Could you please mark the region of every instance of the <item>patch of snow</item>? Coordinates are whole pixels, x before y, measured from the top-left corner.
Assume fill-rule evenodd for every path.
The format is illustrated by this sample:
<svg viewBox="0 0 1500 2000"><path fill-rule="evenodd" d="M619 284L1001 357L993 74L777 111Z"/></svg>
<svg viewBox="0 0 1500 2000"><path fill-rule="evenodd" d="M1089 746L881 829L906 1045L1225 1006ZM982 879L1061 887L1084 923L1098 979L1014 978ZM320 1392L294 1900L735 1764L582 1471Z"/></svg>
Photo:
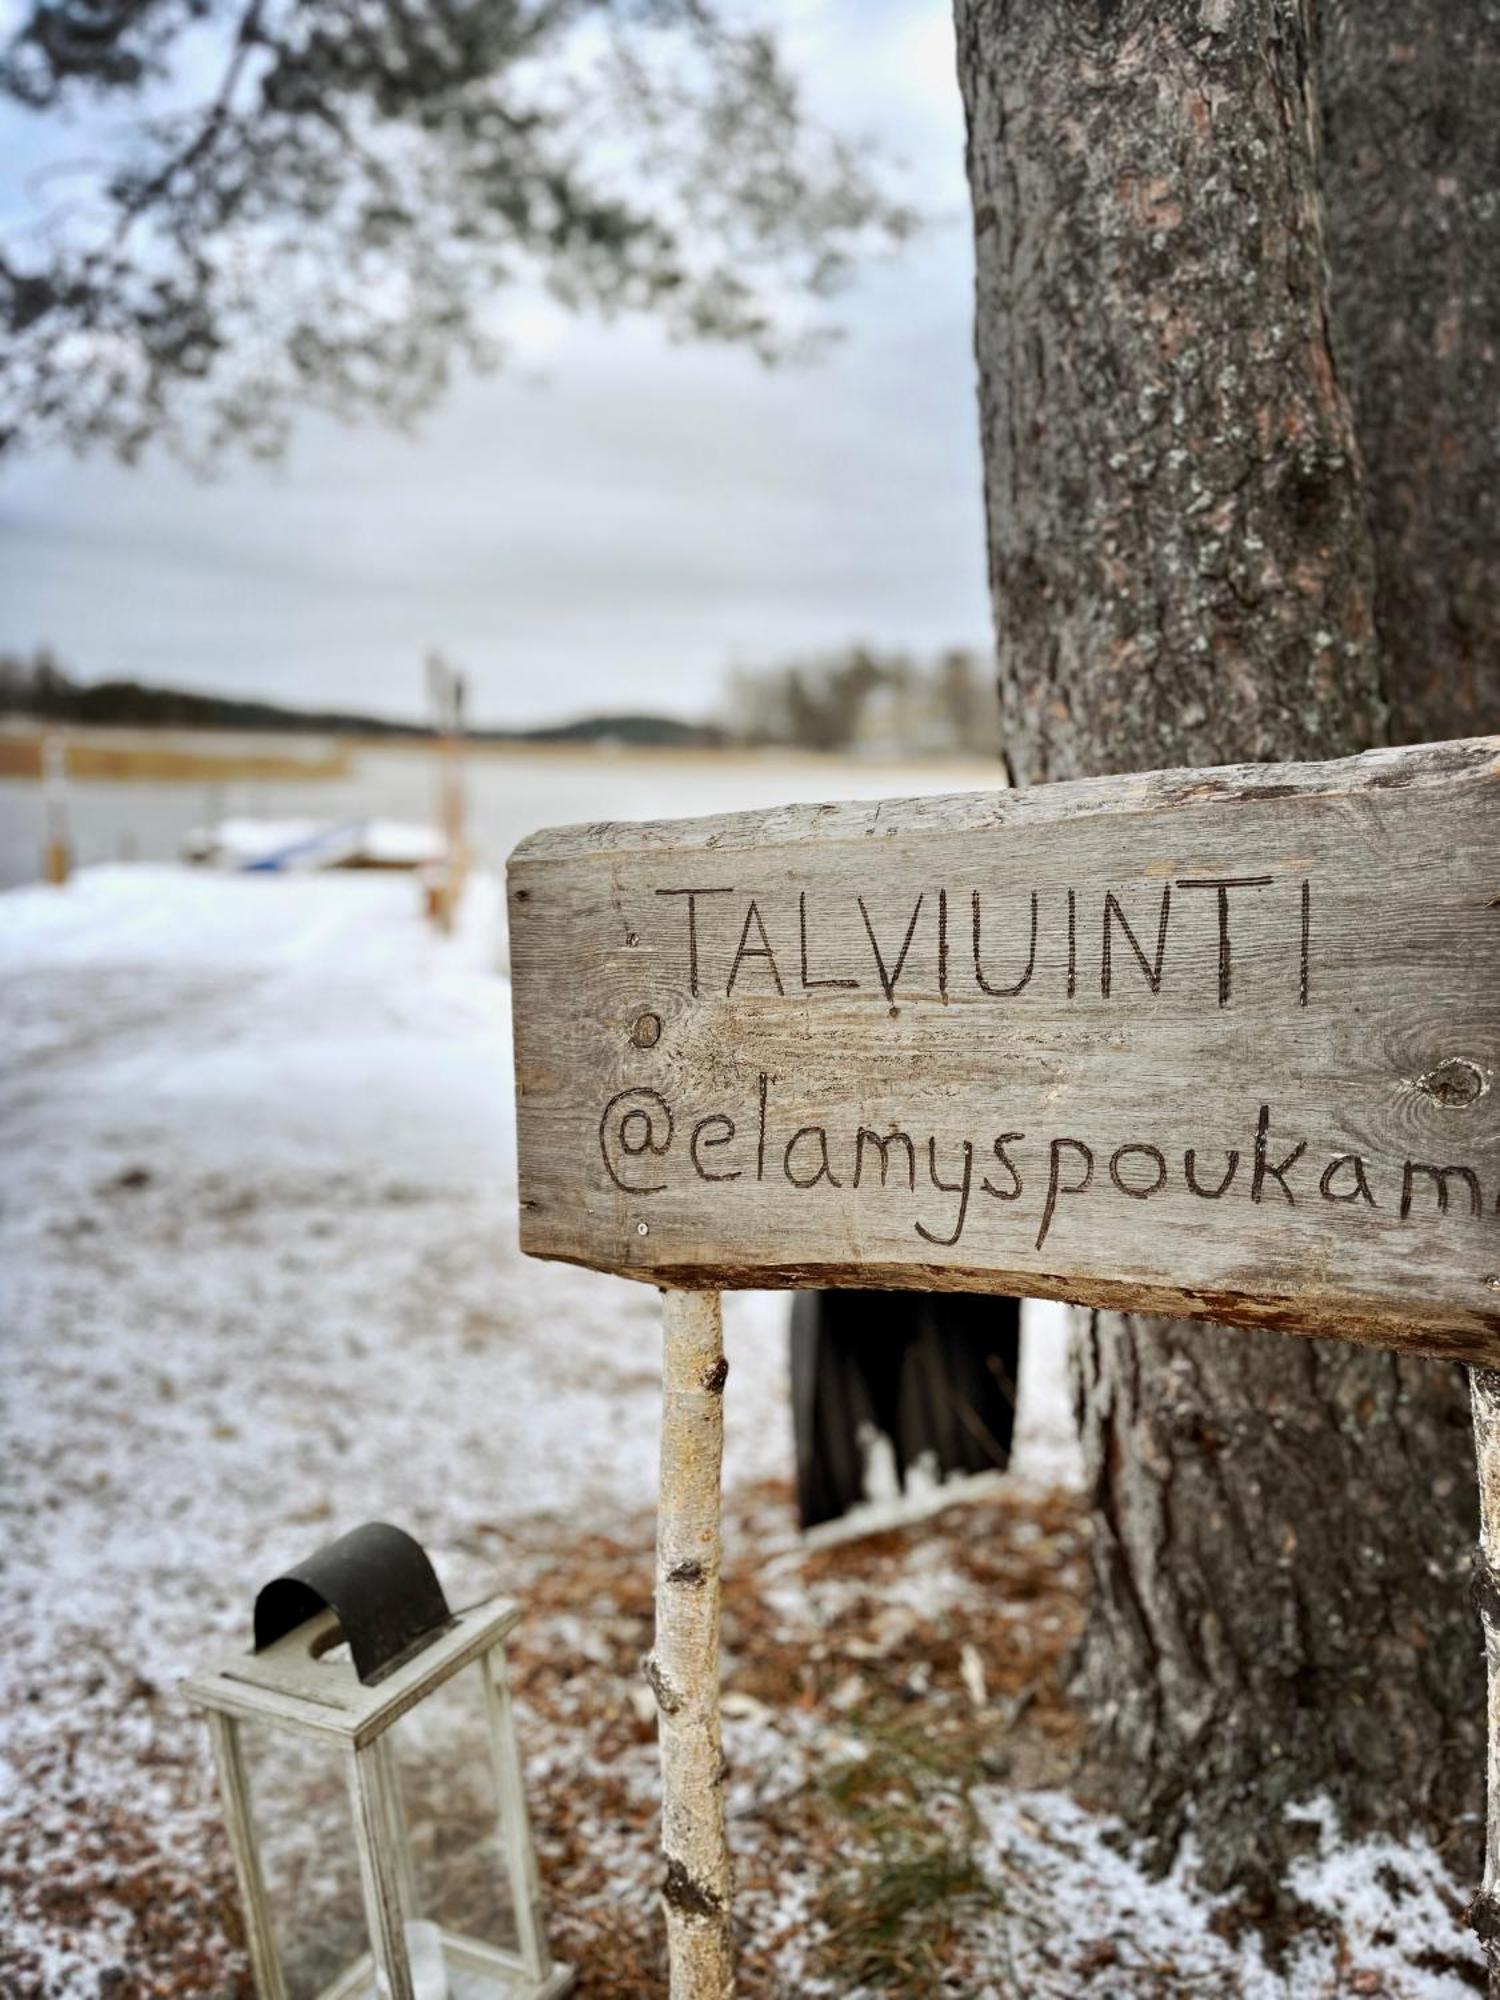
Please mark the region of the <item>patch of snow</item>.
<svg viewBox="0 0 1500 2000"><path fill-rule="evenodd" d="M1154 1879L1123 1844L1117 1823L1090 1814L1062 1792L1023 1794L982 1786L969 1794L989 1834L988 1872L999 1893L999 1911L987 1920L995 1961L1010 1966L1015 1990L1042 2000L1087 2000L1087 1996L1233 1993L1245 2000L1299 2000L1363 1992L1398 2000L1468 2000L1483 1972L1479 1948L1455 1918L1463 1898L1438 1855L1424 1841L1341 1843L1333 1810L1324 1801L1304 1808L1316 1832L1317 1850L1295 1866L1289 1885L1328 1918L1328 1936L1306 1938L1282 1968L1271 1967L1254 1932L1232 1942L1214 1924L1226 1901L1207 1895L1196 1881L1198 1861L1190 1839L1167 1876Z"/></svg>
<svg viewBox="0 0 1500 2000"><path fill-rule="evenodd" d="M1069 1369L1070 1324L1074 1309L1053 1301L1025 1300L1022 1306L1022 1334L1017 1393L1017 1423L1013 1442L1012 1471L1038 1485L1081 1486L1082 1460L1074 1418Z"/></svg>
<svg viewBox="0 0 1500 2000"><path fill-rule="evenodd" d="M183 837L182 858L230 870L298 873L366 866L412 869L443 860L447 844L443 833L431 826L378 818L360 818L341 821L316 818L276 819L240 817L193 828Z"/></svg>

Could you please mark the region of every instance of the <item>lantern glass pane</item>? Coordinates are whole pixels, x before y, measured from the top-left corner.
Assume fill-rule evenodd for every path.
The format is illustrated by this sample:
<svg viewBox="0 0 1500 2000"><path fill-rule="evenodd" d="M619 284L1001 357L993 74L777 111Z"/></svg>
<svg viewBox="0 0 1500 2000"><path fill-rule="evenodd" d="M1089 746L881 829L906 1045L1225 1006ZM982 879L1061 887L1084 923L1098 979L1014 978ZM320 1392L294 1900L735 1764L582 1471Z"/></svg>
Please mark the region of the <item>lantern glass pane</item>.
<svg viewBox="0 0 1500 2000"><path fill-rule="evenodd" d="M282 1959L288 2000L316 2000L367 1951L368 1945L343 1752L333 1743L292 1733L255 1718L240 1725L251 1813L274 1931Z"/></svg>
<svg viewBox="0 0 1500 2000"><path fill-rule="evenodd" d="M487 1706L484 1663L478 1662L451 1677L400 1718L389 1733L408 1835L414 1884L421 1915L439 1924L444 1931L512 1952L518 1949L518 1933L499 1821L500 1804Z"/></svg>

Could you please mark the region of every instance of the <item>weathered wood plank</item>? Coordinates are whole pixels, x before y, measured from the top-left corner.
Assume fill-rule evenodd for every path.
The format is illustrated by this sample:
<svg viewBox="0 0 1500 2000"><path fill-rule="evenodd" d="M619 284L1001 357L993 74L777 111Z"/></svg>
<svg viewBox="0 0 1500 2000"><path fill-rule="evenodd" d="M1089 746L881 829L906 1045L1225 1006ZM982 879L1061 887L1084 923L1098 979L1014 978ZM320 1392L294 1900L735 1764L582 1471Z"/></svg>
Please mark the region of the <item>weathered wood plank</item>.
<svg viewBox="0 0 1500 2000"><path fill-rule="evenodd" d="M966 797L804 807L700 821L555 829L522 843L509 865L523 1249L685 1288L845 1283L988 1289L1326 1333L1497 1365L1500 1361L1500 737L1310 765L1171 772Z"/></svg>

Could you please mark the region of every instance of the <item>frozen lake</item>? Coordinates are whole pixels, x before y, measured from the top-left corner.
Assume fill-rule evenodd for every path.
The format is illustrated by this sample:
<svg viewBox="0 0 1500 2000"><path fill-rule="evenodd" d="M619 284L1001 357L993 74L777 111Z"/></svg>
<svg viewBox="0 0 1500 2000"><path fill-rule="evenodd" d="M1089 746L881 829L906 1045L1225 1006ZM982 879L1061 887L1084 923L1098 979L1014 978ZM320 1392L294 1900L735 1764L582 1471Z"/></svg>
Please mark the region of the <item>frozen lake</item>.
<svg viewBox="0 0 1500 2000"><path fill-rule="evenodd" d="M522 836L544 825L586 820L686 816L801 801L982 789L1000 782L999 766L972 759L898 763L820 757L789 752L715 753L486 747L474 750L468 759L470 834L482 860L498 864ZM175 860L190 828L231 815L264 818L325 817L339 820L384 817L427 823L437 819L437 760L426 746L356 748L348 778L298 781L88 781L70 786L68 814L78 864ZM31 780L0 779L0 889L39 879L45 834L42 787ZM272 748L308 757L327 747L321 739L169 735L156 739L229 755Z"/></svg>

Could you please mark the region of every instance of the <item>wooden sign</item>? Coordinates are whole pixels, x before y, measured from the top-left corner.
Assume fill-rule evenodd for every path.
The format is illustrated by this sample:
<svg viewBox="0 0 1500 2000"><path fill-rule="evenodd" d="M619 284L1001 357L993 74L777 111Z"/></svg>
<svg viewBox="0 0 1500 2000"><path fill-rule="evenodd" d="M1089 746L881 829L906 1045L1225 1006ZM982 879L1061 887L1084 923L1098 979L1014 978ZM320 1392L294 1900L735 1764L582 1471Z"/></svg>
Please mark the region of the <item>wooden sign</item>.
<svg viewBox="0 0 1500 2000"><path fill-rule="evenodd" d="M986 1290L1312 1331L1500 1366L1500 737L1307 765L1186 771L937 799L798 807L700 821L569 827L523 841L509 864L523 1249L684 1288L857 1285Z"/></svg>

